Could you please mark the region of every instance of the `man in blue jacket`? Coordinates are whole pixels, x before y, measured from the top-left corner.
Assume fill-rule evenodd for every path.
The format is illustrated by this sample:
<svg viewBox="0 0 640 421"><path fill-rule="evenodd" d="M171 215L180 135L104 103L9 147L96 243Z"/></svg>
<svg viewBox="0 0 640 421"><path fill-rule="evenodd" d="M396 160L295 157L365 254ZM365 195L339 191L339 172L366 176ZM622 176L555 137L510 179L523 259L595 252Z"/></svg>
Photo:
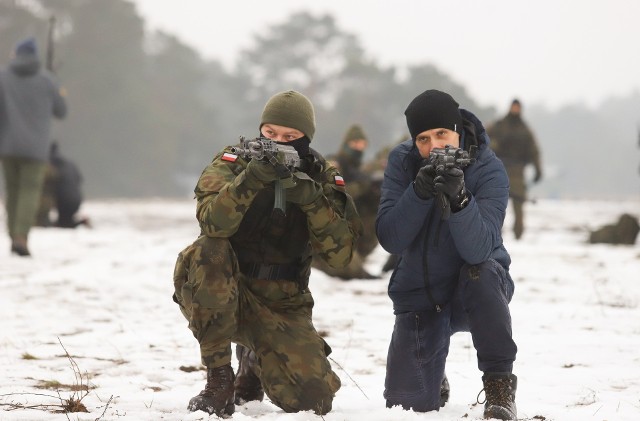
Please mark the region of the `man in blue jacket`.
<svg viewBox="0 0 640 421"><path fill-rule="evenodd" d="M470 331L477 353L478 367L484 374L482 378L486 399L483 417L507 420L516 419L515 393L518 379L512 373L517 348L512 338L511 318L508 305L514 292L514 284L509 274L510 256L502 244L501 231L508 201L509 183L504 166L488 146L489 139L481 122L470 112L459 108L457 103L449 94L435 90L427 90L415 98L406 109L405 114L411 138L391 150L385 172L376 224L378 239L385 250L400 257L389 283L388 291L394 305L395 323L388 353L384 395L388 407L397 405L420 412L438 410L448 399L449 385L444 372L451 334L462 331ZM469 150L474 145L477 149L476 161L463 169L456 167L437 172L429 159L431 150L447 146ZM449 203L450 212L445 213L439 204L442 197Z"/></svg>

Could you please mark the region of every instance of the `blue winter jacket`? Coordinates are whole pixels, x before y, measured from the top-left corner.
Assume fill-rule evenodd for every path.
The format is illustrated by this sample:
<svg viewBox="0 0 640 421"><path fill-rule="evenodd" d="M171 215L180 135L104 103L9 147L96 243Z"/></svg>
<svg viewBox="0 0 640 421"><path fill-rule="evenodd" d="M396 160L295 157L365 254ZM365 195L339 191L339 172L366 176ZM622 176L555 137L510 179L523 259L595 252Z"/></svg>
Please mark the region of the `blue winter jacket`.
<svg viewBox="0 0 640 421"><path fill-rule="evenodd" d="M489 147L489 138L481 122L471 112L461 109L464 129L460 145L466 149L473 144L478 146L477 161L464 169L465 185L471 197L469 204L459 212L451 213L449 220L441 220L441 212L434 199L423 200L416 195L412 184L419 169L424 163L412 139L401 143L390 152L382 186L382 193L376 221L376 231L380 243L386 251L401 256L389 281L388 292L393 302L395 313L433 309L447 304L451 299L457 284L460 270L465 263L473 265L494 259L508 271L511 259L503 244L501 233L508 201L509 183L504 166Z"/></svg>

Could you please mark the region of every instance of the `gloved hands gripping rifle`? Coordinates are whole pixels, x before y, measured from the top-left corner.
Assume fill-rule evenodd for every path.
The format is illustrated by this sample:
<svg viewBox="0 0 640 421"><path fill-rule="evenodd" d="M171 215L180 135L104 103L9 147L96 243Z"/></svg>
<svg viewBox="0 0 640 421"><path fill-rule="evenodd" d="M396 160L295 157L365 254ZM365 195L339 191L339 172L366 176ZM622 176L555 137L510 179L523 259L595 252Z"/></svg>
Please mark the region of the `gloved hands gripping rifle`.
<svg viewBox="0 0 640 421"><path fill-rule="evenodd" d="M321 185L315 181L307 174L301 171L296 171L293 175L295 182L295 186L291 187L288 191L287 201L297 204L301 206L308 205L316 201L324 193Z"/></svg>
<svg viewBox="0 0 640 421"><path fill-rule="evenodd" d="M240 136L240 146L231 148L231 152L240 156L251 159L245 170L248 178L253 179L263 187L275 181L275 196L274 209L279 209L283 214L285 211L286 196L285 189L295 185L291 172L300 167L301 160L297 152L293 146L283 145L269 139L261 137L250 140Z"/></svg>
<svg viewBox="0 0 640 421"><path fill-rule="evenodd" d="M436 196L438 204L442 208L442 220L449 220L452 207L455 213L467 205L469 198L464 183L464 174L462 169L475 162L477 147L472 145L468 151L448 145L443 148L435 148L431 150L427 165L420 169L414 183L416 194L424 199Z"/></svg>

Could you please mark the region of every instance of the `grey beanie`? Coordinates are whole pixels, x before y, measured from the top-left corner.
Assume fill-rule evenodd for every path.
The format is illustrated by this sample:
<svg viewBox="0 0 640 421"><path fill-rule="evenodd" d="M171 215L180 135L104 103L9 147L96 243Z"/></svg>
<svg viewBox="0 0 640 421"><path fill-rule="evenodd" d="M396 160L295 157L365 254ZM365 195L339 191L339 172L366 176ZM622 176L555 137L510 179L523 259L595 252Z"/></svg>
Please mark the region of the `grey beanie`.
<svg viewBox="0 0 640 421"><path fill-rule="evenodd" d="M276 94L269 99L263 110L260 124L260 128L265 124L269 123L292 128L299 130L312 140L315 132L315 115L313 105L307 97L296 91L290 90Z"/></svg>

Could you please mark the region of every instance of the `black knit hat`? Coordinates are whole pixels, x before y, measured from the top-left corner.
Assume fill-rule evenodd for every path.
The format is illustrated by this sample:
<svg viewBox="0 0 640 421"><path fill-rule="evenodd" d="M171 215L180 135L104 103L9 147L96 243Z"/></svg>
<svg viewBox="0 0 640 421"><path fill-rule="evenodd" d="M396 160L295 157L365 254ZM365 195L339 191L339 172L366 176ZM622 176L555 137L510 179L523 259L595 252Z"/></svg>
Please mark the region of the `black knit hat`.
<svg viewBox="0 0 640 421"><path fill-rule="evenodd" d="M413 99L405 111L407 125L412 138L415 140L416 136L422 132L436 128L445 128L456 132L462 135L462 118L458 108L459 104L448 94L444 92L436 90L427 90Z"/></svg>
<svg viewBox="0 0 640 421"><path fill-rule="evenodd" d="M310 100L302 94L296 91L291 90L274 94L268 101L263 110L260 124L260 128L265 124L270 123L300 130L311 142L315 132L315 115L313 106Z"/></svg>

